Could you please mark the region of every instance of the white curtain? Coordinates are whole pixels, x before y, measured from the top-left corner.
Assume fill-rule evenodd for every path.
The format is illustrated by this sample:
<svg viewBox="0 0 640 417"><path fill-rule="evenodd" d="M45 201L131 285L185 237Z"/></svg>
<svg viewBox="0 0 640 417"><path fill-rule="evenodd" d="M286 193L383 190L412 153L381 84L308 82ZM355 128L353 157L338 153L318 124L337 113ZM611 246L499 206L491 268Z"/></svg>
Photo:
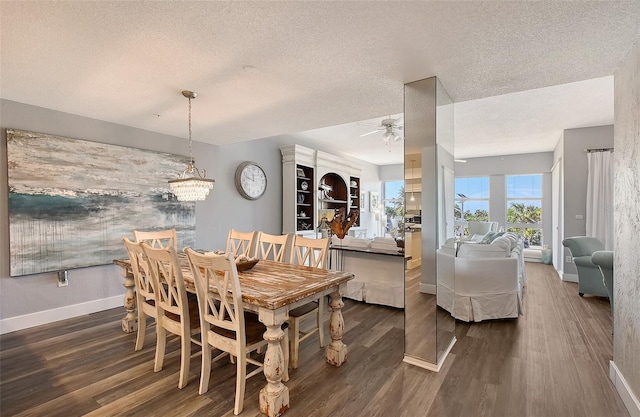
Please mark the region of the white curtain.
<svg viewBox="0 0 640 417"><path fill-rule="evenodd" d="M588 161L588 173L587 194L586 217L586 232L587 236L595 237L604 243L606 250L613 250L613 151L595 151L587 153Z"/></svg>

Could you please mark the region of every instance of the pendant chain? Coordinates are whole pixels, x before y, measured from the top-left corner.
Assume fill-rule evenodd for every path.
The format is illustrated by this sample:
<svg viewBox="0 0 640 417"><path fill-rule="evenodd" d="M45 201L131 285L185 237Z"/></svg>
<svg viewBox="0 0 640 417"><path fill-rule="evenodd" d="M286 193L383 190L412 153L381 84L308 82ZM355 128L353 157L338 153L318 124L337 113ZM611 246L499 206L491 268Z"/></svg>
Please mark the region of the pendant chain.
<svg viewBox="0 0 640 417"><path fill-rule="evenodd" d="M192 166L194 163L194 161L192 149L192 133L191 114L191 99L189 96L189 121L188 119L189 125L189 150L191 162Z"/></svg>

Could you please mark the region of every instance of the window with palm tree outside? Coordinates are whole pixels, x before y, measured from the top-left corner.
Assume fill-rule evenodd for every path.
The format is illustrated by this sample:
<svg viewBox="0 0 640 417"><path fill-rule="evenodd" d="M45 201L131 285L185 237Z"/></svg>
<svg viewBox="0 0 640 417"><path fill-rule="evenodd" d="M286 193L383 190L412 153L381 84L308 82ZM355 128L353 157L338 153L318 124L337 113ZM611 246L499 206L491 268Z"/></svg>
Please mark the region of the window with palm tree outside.
<svg viewBox="0 0 640 417"><path fill-rule="evenodd" d="M507 229L521 235L525 240L525 247L529 245L538 246L542 246L542 174L534 174L532 175L516 175L506 176Z"/></svg>
<svg viewBox="0 0 640 417"><path fill-rule="evenodd" d="M489 204L490 198L489 177L461 177L455 179L455 184L454 215L456 236L468 235L467 221L489 221Z"/></svg>
<svg viewBox="0 0 640 417"><path fill-rule="evenodd" d="M405 212L405 205L404 180L399 181L385 181L383 185L383 204L386 221L385 230L385 235L392 235L399 225L403 220Z"/></svg>

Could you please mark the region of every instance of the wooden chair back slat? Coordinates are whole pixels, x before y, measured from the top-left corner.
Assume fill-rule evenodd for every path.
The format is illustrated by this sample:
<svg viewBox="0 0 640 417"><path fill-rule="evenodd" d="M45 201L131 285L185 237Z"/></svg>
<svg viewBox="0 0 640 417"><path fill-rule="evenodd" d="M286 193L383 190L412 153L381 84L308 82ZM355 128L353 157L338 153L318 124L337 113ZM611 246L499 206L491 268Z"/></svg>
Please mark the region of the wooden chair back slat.
<svg viewBox="0 0 640 417"><path fill-rule="evenodd" d="M262 232L259 232L257 239L257 245L256 256L262 260L271 260L277 262L285 262L287 253L292 239L292 235L273 235Z"/></svg>
<svg viewBox="0 0 640 417"><path fill-rule="evenodd" d="M178 249L177 234L175 229L167 229L169 230L153 231L147 231L133 230L134 238L137 243L144 242L148 243L151 247L160 249L172 247L177 251Z"/></svg>
<svg viewBox="0 0 640 417"><path fill-rule="evenodd" d="M148 269L148 265L144 253L140 244L130 241L127 237L123 237L122 239L128 254L131 264L132 271L134 276L134 280L137 293L146 299L151 299L155 300L156 286L158 285L153 281Z"/></svg>
<svg viewBox="0 0 640 417"><path fill-rule="evenodd" d="M291 264L304 265L319 268L326 268L327 262L329 242L329 238L319 239L311 239L296 235L294 239L292 250L291 259Z"/></svg>
<svg viewBox="0 0 640 417"><path fill-rule="evenodd" d="M156 296L158 284L150 273L146 256L140 244L130 241L127 237L123 237L122 239L128 254L134 279L134 284L136 288L137 322L137 330L135 350L140 350L144 347L147 324L147 316L151 317L156 321L158 316L158 309L156 305Z"/></svg>
<svg viewBox="0 0 640 417"><path fill-rule="evenodd" d="M238 257L240 255L245 255L249 257L254 256L255 251L254 247L257 234L255 231L249 232L242 232L232 229L229 232L227 242L226 253L231 253L234 257Z"/></svg>
<svg viewBox="0 0 640 417"><path fill-rule="evenodd" d="M188 312L188 302L183 278L179 260L176 251L172 246L165 249L157 249L152 247L144 241L141 245L146 256L149 267L149 271L158 284L156 291L156 302L161 309L185 317L189 317Z"/></svg>

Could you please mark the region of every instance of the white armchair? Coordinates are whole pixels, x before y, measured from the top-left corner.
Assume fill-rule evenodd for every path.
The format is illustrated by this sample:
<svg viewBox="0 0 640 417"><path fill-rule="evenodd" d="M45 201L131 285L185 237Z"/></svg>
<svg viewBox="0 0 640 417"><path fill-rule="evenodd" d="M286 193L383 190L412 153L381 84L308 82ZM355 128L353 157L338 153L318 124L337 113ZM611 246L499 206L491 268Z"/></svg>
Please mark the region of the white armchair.
<svg viewBox="0 0 640 417"><path fill-rule="evenodd" d="M468 221L469 236L473 236L476 234L483 235L490 231L497 231L498 226L498 222L471 221Z"/></svg>

